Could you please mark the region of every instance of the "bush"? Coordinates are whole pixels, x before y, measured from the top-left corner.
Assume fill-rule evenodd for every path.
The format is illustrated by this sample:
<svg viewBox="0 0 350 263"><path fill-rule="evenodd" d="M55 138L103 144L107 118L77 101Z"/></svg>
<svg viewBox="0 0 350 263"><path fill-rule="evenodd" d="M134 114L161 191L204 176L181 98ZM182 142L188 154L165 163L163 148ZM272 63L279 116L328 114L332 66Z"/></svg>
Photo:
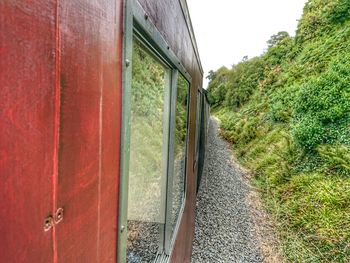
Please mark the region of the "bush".
<svg viewBox="0 0 350 263"><path fill-rule="evenodd" d="M332 1L332 3L331 7L329 11L326 15L327 20L331 22L332 23L342 23L349 19L350 17L350 1L348 0L340 0L336 1Z"/></svg>
<svg viewBox="0 0 350 263"><path fill-rule="evenodd" d="M333 143L337 142L344 143L349 143L350 103L350 61L346 58L342 58L335 61L326 72L322 74L319 78L314 77L307 83L300 86L300 90L295 101L294 105L292 134L295 141L307 150L313 150L319 145L325 143Z"/></svg>
<svg viewBox="0 0 350 263"><path fill-rule="evenodd" d="M279 90L275 92L269 101L269 112L271 117L274 122L282 122L289 123L291 118L292 112L292 107L294 102L295 96L296 91L298 90L298 86L294 85L292 85Z"/></svg>

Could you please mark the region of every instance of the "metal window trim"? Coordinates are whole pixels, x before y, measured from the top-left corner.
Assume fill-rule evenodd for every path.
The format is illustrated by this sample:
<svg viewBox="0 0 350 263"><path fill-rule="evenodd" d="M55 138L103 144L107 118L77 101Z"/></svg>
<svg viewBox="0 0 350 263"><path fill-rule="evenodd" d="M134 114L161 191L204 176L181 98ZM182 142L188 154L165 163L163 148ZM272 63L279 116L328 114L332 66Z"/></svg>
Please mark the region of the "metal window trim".
<svg viewBox="0 0 350 263"><path fill-rule="evenodd" d="M174 231L170 237L168 245L170 247L165 247L165 254L169 256L169 258L171 258L177 235L179 231L183 214L185 209L186 203L186 191L185 191L182 204L179 212L179 216L178 216L174 230Z"/></svg>
<svg viewBox="0 0 350 263"><path fill-rule="evenodd" d="M170 150L171 146L170 141L172 116L171 117L172 98L173 70L169 68L166 71L165 87L164 98L163 128L163 149L162 156L164 156L162 160L162 173L161 206L160 211L162 218L162 224L160 228L159 249L159 253L162 254L164 250L164 246L166 241L166 237L167 213L167 202L169 194L168 191L169 178L169 174L170 156Z"/></svg>
<svg viewBox="0 0 350 263"><path fill-rule="evenodd" d="M169 143L170 144L169 151L169 160L170 160L168 168L168 187L166 220L165 245L165 254L170 256L177 236L183 213L186 202L186 195L187 185L186 181L187 177L187 170L186 168L187 164L188 152L188 135L189 109L190 89L190 85L188 82L187 93L187 99L186 120L187 120L185 148L184 181L183 196L181 201L181 205L178 217L176 220L176 224L172 233L172 200L173 188L174 166L175 141L176 121L176 108L178 84L178 78L180 74L177 70L173 70L172 77L172 92L171 117Z"/></svg>
<svg viewBox="0 0 350 263"><path fill-rule="evenodd" d="M132 66L132 53L133 23L132 6L130 1L124 1L123 38L123 42L124 50L123 48L122 73L122 120L121 143L120 177L119 190L118 226L117 233L117 262L122 263L126 262L127 238L127 214L128 196L129 174L130 148L131 113L131 88Z"/></svg>
<svg viewBox="0 0 350 263"><path fill-rule="evenodd" d="M174 165L174 161L170 162L169 161L168 170L167 197L166 204L167 204L166 209L166 214L165 237L165 254L168 255L170 254L171 240L170 235L171 237L171 231L172 223L171 225L172 213L172 195L173 187ZM177 83L178 71L173 69L172 74L172 91L171 98L172 102L176 102L171 104L170 112L171 118L169 133L169 160L174 160L175 144L175 131L176 125L175 121L176 115L176 107L177 87Z"/></svg>
<svg viewBox="0 0 350 263"><path fill-rule="evenodd" d="M196 154L198 154L199 148L199 141L200 129L200 125L202 117L201 115L202 105L202 93L200 89L198 89L197 98L195 99L198 99L196 106L196 141Z"/></svg>
<svg viewBox="0 0 350 263"><path fill-rule="evenodd" d="M148 18L148 16L139 3L135 0L125 0L124 4L123 37L123 43L122 90L122 122L121 145L120 179L119 192L118 224L117 237L117 262L122 263L126 262L127 240L127 220L128 198L129 176L130 148L131 116L131 98L132 60L133 38L136 36L139 41L144 45L171 70L170 86L164 88L170 91L168 95L170 100L175 92L175 101L169 101L167 107L170 109L174 103L176 109L176 91L177 85L174 85L174 72L179 73L185 78L188 83L187 118L186 147L186 159L185 166L187 168L189 129L189 108L191 97L190 89L192 81L192 78L153 23ZM159 241L168 246L168 254L171 254L176 238L183 214L186 202L187 176L187 170L185 167L184 189L184 195L182 204L175 229L170 241L169 236L166 235L166 226L164 229L163 240ZM169 154L174 145L169 143L168 150L167 167L169 164ZM171 110L169 110L169 124L174 121L176 116L171 116ZM167 194L166 203L168 205L169 193L168 189L166 189ZM168 174L165 186L167 187L170 178ZM168 129L169 135L169 141L172 134Z"/></svg>
<svg viewBox="0 0 350 263"><path fill-rule="evenodd" d="M176 239L178 234L186 204L187 196L187 172L188 172L187 168L189 144L189 115L191 96L191 84L192 83L188 82L187 93L188 94L187 99L186 114L187 112L186 135L186 142L184 172L184 195L182 201L181 207L179 213L173 233L172 233L170 228L171 226L171 222L168 222L166 229L167 230L166 237L165 254L169 255L169 258L171 258ZM177 71L175 83L173 81L175 91L172 98L174 103L173 108L174 112L173 113L173 117L171 121L173 125L173 128L171 136L173 137L173 143L170 149L172 152L170 153L173 158L174 156L174 149L175 127L176 110L177 94L177 79L180 74ZM170 173L171 175L171 179L173 179L174 165L174 161L170 164L172 165ZM171 206L172 198L170 198L169 204L169 215L171 220L171 211L172 205Z"/></svg>
<svg viewBox="0 0 350 263"><path fill-rule="evenodd" d="M195 138L195 142L194 165L193 169L195 170L198 163L199 153L199 145L200 141L199 136L200 138L200 132L201 114L200 115L202 108L202 93L200 89L198 87L196 97L196 125Z"/></svg>

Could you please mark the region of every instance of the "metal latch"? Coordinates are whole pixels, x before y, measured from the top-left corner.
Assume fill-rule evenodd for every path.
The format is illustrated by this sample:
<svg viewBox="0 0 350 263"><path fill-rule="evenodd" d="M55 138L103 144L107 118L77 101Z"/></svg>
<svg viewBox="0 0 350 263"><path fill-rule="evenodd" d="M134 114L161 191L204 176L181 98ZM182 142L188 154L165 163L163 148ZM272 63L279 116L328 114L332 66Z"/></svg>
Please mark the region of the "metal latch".
<svg viewBox="0 0 350 263"><path fill-rule="evenodd" d="M63 208L58 208L56 211L54 218L52 215L47 216L44 220L44 231L46 232L53 228L54 224L59 224L63 219L63 212L64 212Z"/></svg>

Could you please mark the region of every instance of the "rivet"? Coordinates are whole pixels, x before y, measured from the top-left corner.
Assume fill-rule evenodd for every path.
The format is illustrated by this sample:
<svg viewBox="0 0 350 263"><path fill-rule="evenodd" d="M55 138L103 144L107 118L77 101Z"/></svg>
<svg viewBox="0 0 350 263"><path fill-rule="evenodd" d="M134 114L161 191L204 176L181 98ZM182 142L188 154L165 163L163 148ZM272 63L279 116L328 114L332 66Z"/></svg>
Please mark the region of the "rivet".
<svg viewBox="0 0 350 263"><path fill-rule="evenodd" d="M146 13L144 16L145 20L149 19L148 18L148 15Z"/></svg>
<svg viewBox="0 0 350 263"><path fill-rule="evenodd" d="M125 227L123 224L120 229L122 233L123 231L124 233Z"/></svg>
<svg viewBox="0 0 350 263"><path fill-rule="evenodd" d="M128 59L126 59L125 62L126 67L129 67L130 65L130 60Z"/></svg>

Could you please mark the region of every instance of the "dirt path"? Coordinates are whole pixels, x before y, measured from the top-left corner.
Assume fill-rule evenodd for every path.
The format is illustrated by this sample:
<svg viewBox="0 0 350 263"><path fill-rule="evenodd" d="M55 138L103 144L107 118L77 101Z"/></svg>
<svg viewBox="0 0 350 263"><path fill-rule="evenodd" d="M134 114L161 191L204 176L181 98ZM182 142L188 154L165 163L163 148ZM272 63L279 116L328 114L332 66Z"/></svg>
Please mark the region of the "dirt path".
<svg viewBox="0 0 350 263"><path fill-rule="evenodd" d="M284 262L278 249L278 241L273 232L273 227L268 216L261 207L258 196L254 190L250 185L245 173L233 159L229 144L218 136L218 124L215 119L211 119L209 130L207 161L207 172L203 177L197 199L197 208L195 238L193 246L192 263L224 263L235 262L239 263L258 262Z"/></svg>

